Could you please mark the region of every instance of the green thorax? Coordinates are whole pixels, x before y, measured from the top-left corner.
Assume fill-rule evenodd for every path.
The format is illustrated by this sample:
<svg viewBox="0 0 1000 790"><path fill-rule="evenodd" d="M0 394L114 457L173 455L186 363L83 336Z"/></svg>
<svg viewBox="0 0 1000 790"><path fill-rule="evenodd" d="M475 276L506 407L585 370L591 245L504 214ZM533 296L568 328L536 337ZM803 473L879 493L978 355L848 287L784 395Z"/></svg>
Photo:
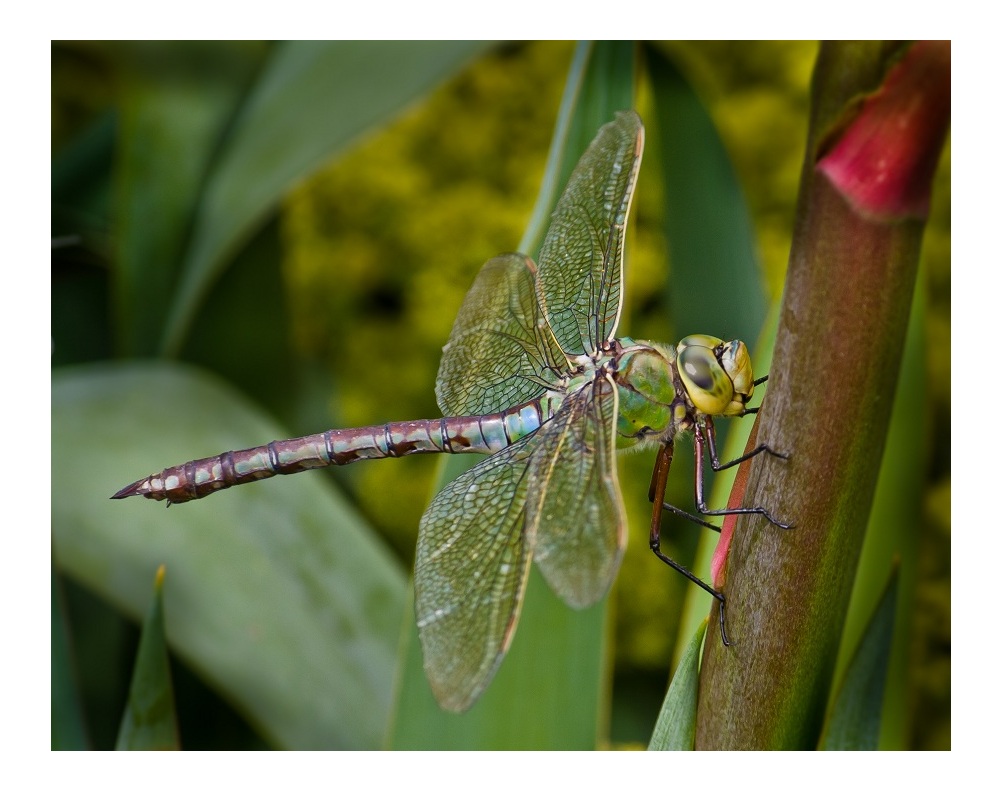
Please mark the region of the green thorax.
<svg viewBox="0 0 1000 790"><path fill-rule="evenodd" d="M617 355L615 380L618 392L618 410L617 431L619 435L618 447L626 447L648 438L671 440L678 429L678 419L683 420L687 411L681 383L676 374L676 352L673 347L645 341L634 341L628 338L622 338L617 341L620 349Z"/></svg>

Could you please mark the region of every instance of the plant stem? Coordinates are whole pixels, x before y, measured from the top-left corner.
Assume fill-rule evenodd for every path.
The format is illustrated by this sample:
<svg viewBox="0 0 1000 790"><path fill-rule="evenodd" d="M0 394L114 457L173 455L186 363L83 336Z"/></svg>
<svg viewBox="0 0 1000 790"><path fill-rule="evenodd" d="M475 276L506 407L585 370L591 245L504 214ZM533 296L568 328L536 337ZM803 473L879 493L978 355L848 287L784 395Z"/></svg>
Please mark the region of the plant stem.
<svg viewBox="0 0 1000 790"><path fill-rule="evenodd" d="M876 219L858 213L816 165L866 111L887 75L924 51L899 45L867 42L824 44L813 77L813 104L785 294L767 395L759 423L759 440L791 457L787 460L761 454L753 463L744 504L761 505L794 528L785 532L756 515L738 521L726 571L727 631L734 644L726 649L718 639L707 639L703 662L696 749L813 749L819 736L853 579L874 494L893 399L916 276L924 223L919 217ZM874 142L889 145L911 141L898 124ZM930 141L919 165L939 155L943 133L923 135ZM950 81L949 51L943 59L939 47L932 71ZM945 92L940 114L946 131L950 99ZM918 86L915 98L943 95Z"/></svg>

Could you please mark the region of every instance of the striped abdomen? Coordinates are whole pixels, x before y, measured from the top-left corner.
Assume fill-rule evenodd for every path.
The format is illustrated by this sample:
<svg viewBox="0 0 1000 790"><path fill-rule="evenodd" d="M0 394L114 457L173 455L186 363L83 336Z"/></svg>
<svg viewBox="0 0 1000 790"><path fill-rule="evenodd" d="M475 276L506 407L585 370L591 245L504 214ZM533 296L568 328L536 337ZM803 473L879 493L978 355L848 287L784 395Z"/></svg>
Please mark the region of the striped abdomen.
<svg viewBox="0 0 1000 790"><path fill-rule="evenodd" d="M281 474L291 474L310 469L374 458L397 457L419 453L456 453L469 452L490 454L507 446L535 430L552 415L561 399L554 395L547 395L496 414L388 423L383 425L329 431L300 438L277 441L250 449L233 451L171 467L127 486L111 498L116 499L140 495L150 499L181 503L204 497L215 491Z"/></svg>

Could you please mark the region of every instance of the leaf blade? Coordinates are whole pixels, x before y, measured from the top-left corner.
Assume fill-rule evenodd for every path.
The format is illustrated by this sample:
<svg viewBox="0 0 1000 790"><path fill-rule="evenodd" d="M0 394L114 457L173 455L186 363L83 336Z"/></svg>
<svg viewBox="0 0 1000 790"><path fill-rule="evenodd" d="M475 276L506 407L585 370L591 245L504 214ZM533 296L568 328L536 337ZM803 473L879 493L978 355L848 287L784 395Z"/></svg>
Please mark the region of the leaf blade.
<svg viewBox="0 0 1000 790"><path fill-rule="evenodd" d="M155 575L153 600L144 623L128 698L116 745L117 750L175 750L180 748L180 743L166 640L163 600L163 584L165 569L162 565Z"/></svg>
<svg viewBox="0 0 1000 790"><path fill-rule="evenodd" d="M165 600L171 615L168 632L172 647L278 745L289 748L376 747L383 738L405 594L404 574L353 511L316 472L224 492L181 511L137 499L118 503L106 499L118 484L199 451L209 454L282 432L228 388L192 369L166 362L70 368L53 374L53 539L60 568L136 618L147 600L148 578L161 563L170 565L172 578Z"/></svg>
<svg viewBox="0 0 1000 790"><path fill-rule="evenodd" d="M663 702L648 748L649 751L683 750L688 751L693 750L696 727L700 653L707 626L707 620L703 620L688 645L682 656Z"/></svg>
<svg viewBox="0 0 1000 790"><path fill-rule="evenodd" d="M874 750L878 748L884 696L895 627L896 602L898 598L899 577L898 566L894 571L880 599L845 675L842 687L833 704L824 735L820 740L819 748L825 750Z"/></svg>
<svg viewBox="0 0 1000 790"><path fill-rule="evenodd" d="M489 46L482 42L348 42L287 42L281 45L237 118L228 144L217 162L195 221L191 244L185 257L179 288L168 319L162 346L167 353L177 352L205 293L228 263L236 247L249 237L292 184L372 127L378 126ZM331 81L330 74L351 76Z"/></svg>

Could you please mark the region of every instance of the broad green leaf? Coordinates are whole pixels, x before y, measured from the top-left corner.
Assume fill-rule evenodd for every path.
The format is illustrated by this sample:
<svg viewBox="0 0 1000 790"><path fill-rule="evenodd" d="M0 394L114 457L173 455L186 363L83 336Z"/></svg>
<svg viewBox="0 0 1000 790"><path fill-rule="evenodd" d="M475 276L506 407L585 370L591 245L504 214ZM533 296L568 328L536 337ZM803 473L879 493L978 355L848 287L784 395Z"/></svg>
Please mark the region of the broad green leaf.
<svg viewBox="0 0 1000 790"><path fill-rule="evenodd" d="M228 126L267 50L262 43L228 42L142 42L118 42L105 46L121 77L120 114L113 176L118 334L119 351L132 356L150 355L157 349L175 292L198 202Z"/></svg>
<svg viewBox="0 0 1000 790"><path fill-rule="evenodd" d="M459 716L441 711L431 695L423 674L414 625L408 625L408 646L402 669L397 705L389 745L394 748L484 749L501 748L593 749L606 734L600 729L607 720L606 602L583 611L573 611L554 596L534 569L530 575L520 622L510 650L490 687L469 711ZM630 43L604 43L580 46L592 50L574 60L550 155L545 178L557 179L557 188L543 184L539 201L556 201L571 170L602 124L612 119L616 111L634 106L634 50ZM443 480L449 480L468 467L468 459L450 458L444 464ZM533 214L549 216L552 203ZM529 230L523 243L539 244ZM566 145L557 140L566 134Z"/></svg>
<svg viewBox="0 0 1000 790"><path fill-rule="evenodd" d="M592 750L600 737L597 709L604 704L606 666L599 639L605 628L606 602L575 613L551 592L537 569L532 568L523 610L511 649L488 688L470 710L458 715L440 710L423 673L423 659L413 617L409 614L404 657L404 679L388 745L391 749Z"/></svg>
<svg viewBox="0 0 1000 790"><path fill-rule="evenodd" d="M51 596L51 750L84 750L88 748L88 738L75 674L70 635L64 612L64 607L55 569L53 567Z"/></svg>
<svg viewBox="0 0 1000 790"><path fill-rule="evenodd" d="M55 555L59 568L138 620L147 604L149 579L162 563L170 569L171 581L165 592L170 647L277 745L286 748L374 748L384 739L405 590L405 576L357 515L316 471L221 492L199 502L169 508L138 498L112 502L107 498L124 484L178 462L280 438L285 433L232 390L195 369L164 363L74 367L53 373L52 418L52 512Z"/></svg>
<svg viewBox="0 0 1000 790"><path fill-rule="evenodd" d="M173 354L184 340L205 293L235 252L273 209L290 186L373 127L382 124L416 98L426 93L488 46L482 42L342 41L338 42L300 41L279 44L237 117L207 185L194 225L191 243L184 260L177 300L173 303L162 349Z"/></svg>
<svg viewBox="0 0 1000 790"><path fill-rule="evenodd" d="M566 170L566 151L571 133L575 131L574 126L575 115L573 111L580 99L580 94L590 65L593 46L587 42L581 42L576 46L561 100L555 128L552 136L543 177L531 216L520 241L518 250L534 258L541 246L548 228L552 212L560 195L559 190L565 183L571 170Z"/></svg>
<svg viewBox="0 0 1000 790"><path fill-rule="evenodd" d="M694 745L696 722L699 675L698 671L700 654L708 620L701 623L681 658L666 695L649 744L649 750L692 750Z"/></svg>
<svg viewBox="0 0 1000 790"><path fill-rule="evenodd" d="M635 45L630 42L599 42L592 44L580 44L572 68L557 122L557 132L565 127L566 140L561 146L550 148L545 177L533 215L539 214L542 207L546 206L545 217L549 216L580 157L590 144L601 126L614 118L617 111L635 107ZM585 46L590 48L581 83L577 84L580 52ZM533 257L537 256L538 246L519 250ZM569 95L576 95L575 103L568 102ZM531 242L540 246L543 237ZM556 189L550 186L549 179L554 179ZM546 221L543 230L549 229Z"/></svg>
<svg viewBox="0 0 1000 790"><path fill-rule="evenodd" d="M844 678L843 684L830 712L824 735L819 742L822 750L874 750L878 748L886 682L893 639L899 580L898 569L895 569L871 619Z"/></svg>
<svg viewBox="0 0 1000 790"><path fill-rule="evenodd" d="M177 750L180 746L166 638L163 605L163 586L165 569L162 565L155 575L153 600L144 623L126 708L121 725L116 746L117 750Z"/></svg>

